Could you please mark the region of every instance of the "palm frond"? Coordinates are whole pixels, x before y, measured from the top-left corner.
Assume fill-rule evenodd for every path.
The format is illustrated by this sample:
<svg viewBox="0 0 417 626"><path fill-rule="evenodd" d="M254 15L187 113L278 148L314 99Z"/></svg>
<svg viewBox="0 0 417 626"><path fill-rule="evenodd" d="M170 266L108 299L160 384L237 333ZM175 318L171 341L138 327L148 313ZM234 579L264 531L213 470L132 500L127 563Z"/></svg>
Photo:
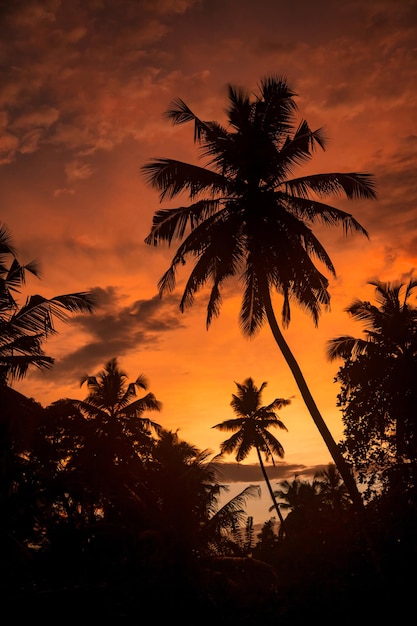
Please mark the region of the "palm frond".
<svg viewBox="0 0 417 626"><path fill-rule="evenodd" d="M227 502L214 514L210 520L210 524L216 523L217 521L222 520L221 526L223 526L226 519L233 519L237 521L241 521L243 515L245 515L245 508L249 499L260 498L261 494L261 488L257 485L253 485L249 485L239 493ZM238 519L236 520L236 515L238 516Z"/></svg>
<svg viewBox="0 0 417 626"><path fill-rule="evenodd" d="M87 292L81 292L72 294L63 295L48 299L39 295L30 296L23 307L13 316L12 322L23 331L50 333L54 333L54 326L53 322L55 318L63 322L69 322L69 317L68 313L93 313L95 306L95 300L91 294Z"/></svg>
<svg viewBox="0 0 417 626"><path fill-rule="evenodd" d="M273 455L277 455L280 459L284 457L284 449L282 445L269 431L265 429L262 434L262 439L267 445L269 451L269 455L273 461Z"/></svg>
<svg viewBox="0 0 417 626"><path fill-rule="evenodd" d="M293 125L294 113L298 109L294 98L297 94L291 89L285 76L272 75L263 77L260 82L259 89L259 95L256 99L254 106L255 114L255 124L260 123L260 128L269 134L275 136L286 135L291 129Z"/></svg>
<svg viewBox="0 0 417 626"><path fill-rule="evenodd" d="M182 99L178 98L172 101L165 113L165 116L172 121L173 125L178 125L191 122L194 122L194 141L199 142L204 134L208 130L207 123L199 119Z"/></svg>
<svg viewBox="0 0 417 626"><path fill-rule="evenodd" d="M18 354L4 355L0 350L0 379L3 379L2 371L5 375L5 377L9 376L13 380L20 380L24 378L30 366L34 366L40 370L47 370L51 369L54 362L54 358L42 354L38 354L16 355Z"/></svg>
<svg viewBox="0 0 417 626"><path fill-rule="evenodd" d="M335 226L342 224L345 236L351 231L359 232L369 238L369 235L365 228L356 221L351 214L329 205L307 197L276 194L280 201L284 203L293 214L307 220L313 224L318 221L327 226Z"/></svg>
<svg viewBox="0 0 417 626"><path fill-rule="evenodd" d="M316 144L325 150L325 137L323 129L311 130L307 122L303 120L292 138L288 137L283 146L279 148L278 158L275 164L275 180L277 185L289 176L292 176L296 168L308 162L312 159Z"/></svg>
<svg viewBox="0 0 417 626"><path fill-rule="evenodd" d="M244 89L232 85L228 85L228 97L230 103L226 110L229 123L233 128L239 131L242 131L246 129L251 116L252 104L248 93Z"/></svg>
<svg viewBox="0 0 417 626"><path fill-rule="evenodd" d="M161 402L157 400L154 394L150 392L143 397L136 400L123 408L123 413L130 415L135 414L139 416L146 411L161 411L162 407Z"/></svg>
<svg viewBox="0 0 417 626"><path fill-rule="evenodd" d="M190 198L195 199L198 194L207 190L214 194L224 191L227 187L227 180L220 174L207 168L172 159L164 158L155 158L141 168L147 184L160 191L160 202L166 198L171 199L183 192L188 192Z"/></svg>
<svg viewBox="0 0 417 626"><path fill-rule="evenodd" d="M309 193L312 191L320 197L345 195L349 199L376 199L376 194L375 181L372 175L364 173L327 173L307 176L285 181L285 186L287 193L299 195L302 197L309 197Z"/></svg>
<svg viewBox="0 0 417 626"><path fill-rule="evenodd" d="M329 340L326 344L326 355L329 361L333 361L339 358L349 358L353 353L356 340L353 336L341 336Z"/></svg>
<svg viewBox="0 0 417 626"><path fill-rule="evenodd" d="M5 223L0 223L0 255L11 255L15 256L17 253L10 230Z"/></svg>
<svg viewBox="0 0 417 626"><path fill-rule="evenodd" d="M241 417L243 418L232 418L228 420L226 420L212 427L212 428L216 428L222 431L235 431L240 429L245 420L245 418Z"/></svg>
<svg viewBox="0 0 417 626"><path fill-rule="evenodd" d="M222 214L218 213L211 221L207 220L204 225L206 231L205 246L199 250L201 243L200 227L196 228L190 235L181 247L181 255L192 253L198 256L198 260L190 274L180 302L180 310L183 311L193 303L194 296L205 283L210 282L212 287L207 307L207 315L206 324L208 328L213 317L219 314L221 301L220 286L229 278L235 275L242 262L243 253L241 243L238 238L232 220L222 220Z"/></svg>
<svg viewBox="0 0 417 626"><path fill-rule="evenodd" d="M239 316L239 325L244 335L251 337L256 334L263 325L266 318L264 306L261 297L261 291L258 279L258 274L255 268L255 264L251 260L252 257L248 257L246 269L241 279L244 285L244 289Z"/></svg>
<svg viewBox="0 0 417 626"><path fill-rule="evenodd" d="M145 243L156 246L160 243L166 241L170 247L173 239L182 239L188 226L192 230L201 222L207 219L218 211L220 206L220 200L208 200L204 199L185 207L181 207L174 209L163 209L158 211L154 214L151 232L145 239Z"/></svg>

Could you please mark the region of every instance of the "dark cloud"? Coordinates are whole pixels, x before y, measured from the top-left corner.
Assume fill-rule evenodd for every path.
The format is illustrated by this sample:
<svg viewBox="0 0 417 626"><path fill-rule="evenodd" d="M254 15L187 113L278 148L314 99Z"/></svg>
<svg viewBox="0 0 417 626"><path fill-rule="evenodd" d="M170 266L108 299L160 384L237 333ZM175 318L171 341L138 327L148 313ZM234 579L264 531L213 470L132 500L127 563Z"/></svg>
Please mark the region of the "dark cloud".
<svg viewBox="0 0 417 626"><path fill-rule="evenodd" d="M122 296L117 288L110 286L106 288L95 287L91 292L98 305L97 310L91 315L81 315L72 319L70 324L85 336L83 345L56 360L50 376L55 382L71 377L76 379L85 373L102 366L104 362L113 357L121 357L129 353L146 351L150 344L154 351L163 340L163 334L184 327L182 319L178 314L178 297L170 297L162 299L157 295L150 299L138 300L126 306L119 306ZM37 377L44 376L41 372Z"/></svg>
<svg viewBox="0 0 417 626"><path fill-rule="evenodd" d="M308 466L300 464L292 464L282 462L266 466L268 477L271 481L293 480L296 476L306 480L312 479L316 473L327 467L324 465L318 465ZM221 462L218 466L220 473L220 480L226 483L243 482L252 483L262 480L262 476L259 464L244 464Z"/></svg>

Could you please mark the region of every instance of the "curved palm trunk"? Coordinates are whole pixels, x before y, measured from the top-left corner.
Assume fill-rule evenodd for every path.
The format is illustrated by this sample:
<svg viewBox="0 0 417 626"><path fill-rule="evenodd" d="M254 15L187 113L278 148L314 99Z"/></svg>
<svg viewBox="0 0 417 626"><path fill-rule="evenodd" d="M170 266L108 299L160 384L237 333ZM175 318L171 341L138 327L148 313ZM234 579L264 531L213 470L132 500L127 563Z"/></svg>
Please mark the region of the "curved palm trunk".
<svg viewBox="0 0 417 626"><path fill-rule="evenodd" d="M285 533L285 523L280 510L279 506L277 502L273 491L268 477L265 469L259 449L256 447L259 462L263 475L265 482L267 486L274 506L281 524L283 530Z"/></svg>
<svg viewBox="0 0 417 626"><path fill-rule="evenodd" d="M269 290L266 290L265 301L265 309L268 321L275 340L290 368L308 410L326 445L345 484L353 503L355 510L362 514L364 510L364 506L355 480L346 461L342 455L321 414L318 409L309 389L300 368L283 335L276 320L270 296Z"/></svg>

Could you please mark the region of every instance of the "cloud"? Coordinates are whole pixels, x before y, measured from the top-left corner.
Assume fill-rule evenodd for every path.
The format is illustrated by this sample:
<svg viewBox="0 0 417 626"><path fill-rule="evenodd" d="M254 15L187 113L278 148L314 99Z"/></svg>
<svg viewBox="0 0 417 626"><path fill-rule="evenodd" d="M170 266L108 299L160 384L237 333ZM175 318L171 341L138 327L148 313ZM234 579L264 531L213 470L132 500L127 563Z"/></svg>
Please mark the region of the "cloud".
<svg viewBox="0 0 417 626"><path fill-rule="evenodd" d="M140 102L160 89L155 79L159 72L155 63L164 57L163 47L159 45L170 30L170 16L181 15L196 4L195 0L159 0L150 2L131 0L121 0L114 6L109 3L86 3L76 0L70 4L46 0L30 1L10 6L0 29L2 40L0 50L8 54L11 64L3 77L0 98L0 108L9 115L9 131L16 135L18 147L6 133L1 141L5 162L11 162L19 152L25 153L39 149L40 140L74 151L99 149L110 150L126 138L138 134L144 123ZM68 166L70 179L85 178L92 174L88 165Z"/></svg>
<svg viewBox="0 0 417 626"><path fill-rule="evenodd" d="M154 351L163 340L163 334L185 327L178 315L178 299L174 297L161 299L158 295L150 299L137 300L127 305L121 306L124 297L116 287L109 286L105 288L96 287L90 291L99 306L93 315L81 315L71 319L71 324L82 337L77 348L56 359L50 378L56 382L80 376L80 367L88 371L102 366L105 361L113 357L121 357L129 353L144 350L150 345ZM37 376L44 376L40 371Z"/></svg>
<svg viewBox="0 0 417 626"><path fill-rule="evenodd" d="M86 163L82 163L80 160L75 160L65 166L65 171L67 178L69 182L73 182L79 180L85 180L92 176L95 170L92 166Z"/></svg>
<svg viewBox="0 0 417 626"><path fill-rule="evenodd" d="M284 462L280 462L273 465L268 465L266 468L269 480L274 481L292 480L297 476L304 480L312 479L316 473L327 467L326 465L316 465L308 466L300 464L292 464ZM251 483L260 481L262 476L259 464L242 464L227 462L221 462L217 464L221 477L220 479L226 483L243 482Z"/></svg>

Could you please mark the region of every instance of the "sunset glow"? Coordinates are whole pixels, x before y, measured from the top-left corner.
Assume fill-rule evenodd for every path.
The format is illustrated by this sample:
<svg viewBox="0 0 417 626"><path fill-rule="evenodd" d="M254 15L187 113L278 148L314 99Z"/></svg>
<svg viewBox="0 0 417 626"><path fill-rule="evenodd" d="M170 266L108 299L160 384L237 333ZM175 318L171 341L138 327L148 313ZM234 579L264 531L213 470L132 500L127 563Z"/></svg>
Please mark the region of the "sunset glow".
<svg viewBox="0 0 417 626"><path fill-rule="evenodd" d="M11 230L22 263L38 257L43 270L43 280L29 279L26 294L54 295L89 290L96 292L100 305L95 314L58 327L59 333L44 348L56 361L51 373L33 372L13 387L45 406L63 397L84 398L86 390L78 385L82 374L96 374L107 360L116 356L131 380L144 373L163 408L156 421L192 444L217 454L224 434L211 427L233 415L230 403L235 384L250 376L259 385L266 380L265 404L277 397L292 398L291 405L278 413L289 431L275 433L283 445L290 475L299 466L327 464L331 458L311 419L267 325L251 341L243 336L237 323L241 296L238 283L228 283L220 316L206 331L204 292L197 297L193 307L182 315L177 307L189 266L181 274L174 294L160 299L156 284L170 262L173 250L148 247L144 242L159 204L158 194L146 185L139 168L153 156L196 160L192 126L173 127L162 115L173 98L182 98L202 119L224 121L228 83L255 90L261 77L271 74L284 75L298 95L299 116L314 129L324 127L329 141L325 153L318 151L307 172L368 172L375 176L378 200L349 202L338 198L329 203L352 213L371 235L369 240L357 233L345 238L341 230L316 231L336 267L337 278L330 281L331 311L323 314L318 329L302 311L293 309L292 320L284 335L298 360L317 403L336 441L342 436L342 422L336 403L338 387L332 382L340 364L326 361L325 341L340 334L360 334L362 328L350 321L344 310L354 298L373 299L373 289L366 284L373 276L385 281L408 279L416 267L417 219L416 152L417 71L415 49L417 16L414 3L399 3L388 0L329 2L228 0L224 2L200 0L125 0L115 3L42 0L11 4L1 19L3 70L0 112L0 220ZM160 206L180 206L176 199Z"/></svg>

